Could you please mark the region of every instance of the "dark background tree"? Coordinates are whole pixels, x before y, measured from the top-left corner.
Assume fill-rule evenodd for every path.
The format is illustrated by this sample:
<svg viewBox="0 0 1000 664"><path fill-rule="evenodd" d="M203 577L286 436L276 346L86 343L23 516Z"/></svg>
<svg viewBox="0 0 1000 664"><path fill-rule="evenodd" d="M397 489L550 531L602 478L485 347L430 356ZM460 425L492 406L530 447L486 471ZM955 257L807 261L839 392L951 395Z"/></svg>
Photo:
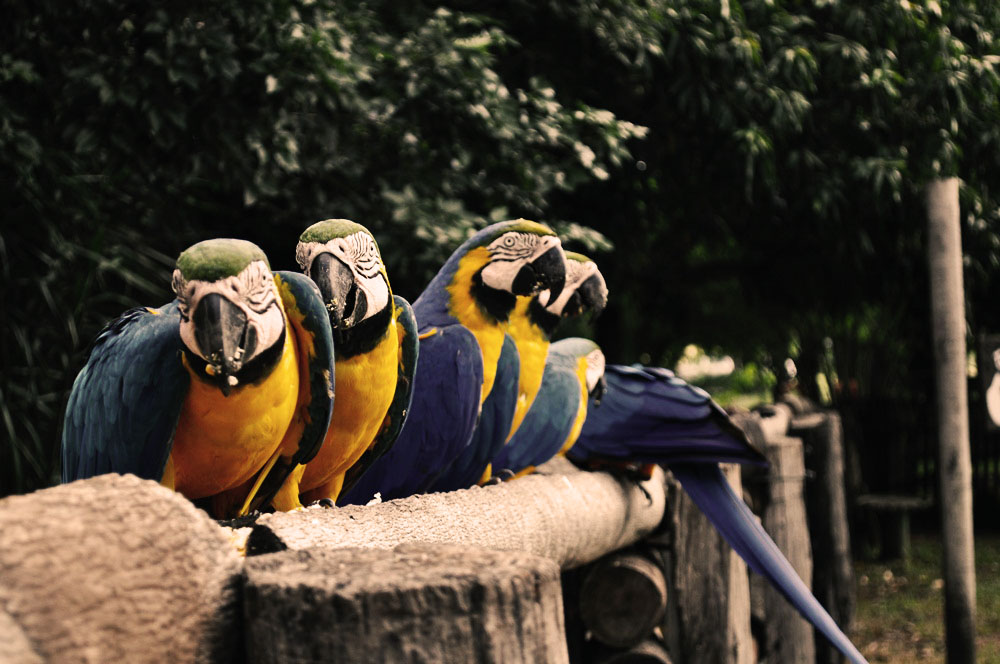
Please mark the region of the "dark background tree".
<svg viewBox="0 0 1000 664"><path fill-rule="evenodd" d="M1000 316L990 301L998 275L998 42L1000 11L988 3L628 1L524 2L367 3L352 7L325 1L145 5L124 0L67 4L17 0L0 29L0 168L3 182L0 384L5 445L0 452L0 493L34 489L57 479L59 422L67 390L98 327L128 306L164 302L172 259L193 240L230 234L259 242L277 268L291 268L293 239L304 225L333 215L354 218L377 232L396 292L414 298L444 257L474 226L520 215L556 224L573 246L595 252L612 289L610 307L596 325L597 338L612 361L672 364L690 342L776 369L791 355L805 377L822 371L834 380L833 396L867 432L869 456L892 457L867 414L891 405L899 446L921 437L932 392L921 186L929 177L959 173L963 180L970 330L997 329ZM818 397L818 387L802 379L803 389Z"/></svg>

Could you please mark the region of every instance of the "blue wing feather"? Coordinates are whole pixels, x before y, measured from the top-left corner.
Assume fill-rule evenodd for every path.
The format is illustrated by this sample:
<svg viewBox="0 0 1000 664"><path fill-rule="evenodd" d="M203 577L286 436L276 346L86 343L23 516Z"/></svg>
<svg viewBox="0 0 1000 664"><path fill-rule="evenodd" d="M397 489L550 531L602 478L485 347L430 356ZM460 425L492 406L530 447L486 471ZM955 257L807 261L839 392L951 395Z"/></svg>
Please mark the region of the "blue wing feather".
<svg viewBox="0 0 1000 664"><path fill-rule="evenodd" d="M433 491L444 492L470 487L479 481L491 459L502 448L509 434L518 399L520 360L515 342L509 335L505 335L492 390L484 402L478 422L469 443L429 489Z"/></svg>
<svg viewBox="0 0 1000 664"><path fill-rule="evenodd" d="M581 434L569 455L573 460L585 462L598 459L614 460L619 459L647 463L709 462L731 462L767 465L763 455L752 446L744 434L706 392L683 381L667 370L609 365L604 372L607 388L599 404L591 401Z"/></svg>
<svg viewBox="0 0 1000 664"><path fill-rule="evenodd" d="M685 491L752 570L768 579L804 617L812 623L846 657L855 664L863 664L867 661L841 630L804 584L794 569L743 501L737 497L716 464L674 464L671 469Z"/></svg>
<svg viewBox="0 0 1000 664"><path fill-rule="evenodd" d="M62 481L67 482L108 472L133 473L143 478L159 480L170 452L178 418L189 386L189 376L181 361L180 320L176 305L172 303L153 313L147 308L132 309L107 325L97 337L87 363L76 379L67 405L62 436Z"/></svg>
<svg viewBox="0 0 1000 664"><path fill-rule="evenodd" d="M494 472L505 468L515 473L532 466L538 466L553 457L561 448L572 430L580 403L582 387L576 373L575 356L561 354L558 344L553 344L550 349L539 391L528 413L515 433L493 460Z"/></svg>
<svg viewBox="0 0 1000 664"><path fill-rule="evenodd" d="M452 325L441 329L421 339L410 409L397 439L389 451L376 461L349 491L342 493L338 504L366 504L378 491L385 500L407 496L426 491L446 466L453 461L470 440L479 413L483 376L482 355L474 335L464 326Z"/></svg>

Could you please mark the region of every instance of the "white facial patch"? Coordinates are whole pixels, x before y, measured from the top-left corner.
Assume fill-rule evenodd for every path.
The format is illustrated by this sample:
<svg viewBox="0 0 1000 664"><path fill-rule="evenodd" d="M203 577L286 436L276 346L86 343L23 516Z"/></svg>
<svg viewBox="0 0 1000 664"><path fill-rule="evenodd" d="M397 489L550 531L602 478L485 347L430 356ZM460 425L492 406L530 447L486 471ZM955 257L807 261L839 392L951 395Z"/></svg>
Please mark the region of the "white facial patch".
<svg viewBox="0 0 1000 664"><path fill-rule="evenodd" d="M521 268L553 248L560 246L561 242L557 236L543 235L515 231L511 231L501 235L487 246L490 253L490 261L481 271L483 283L496 290L512 291L514 282Z"/></svg>
<svg viewBox="0 0 1000 664"><path fill-rule="evenodd" d="M256 333L257 344L251 356L236 358L243 365L278 341L284 329L284 318L278 302L278 294L271 271L263 261L253 261L237 275L211 282L199 280L185 280L179 269L174 269L172 287L176 295L181 316L180 335L183 342L188 349L205 359L196 341L192 315L204 297L213 293L218 294L242 310L249 324Z"/></svg>
<svg viewBox="0 0 1000 664"><path fill-rule="evenodd" d="M539 295L539 302L548 311L556 315L561 315L568 301L581 285L589 278L598 271L596 263L592 261L583 262L571 259L566 261L566 282L563 290L555 300L547 303L547 296L544 301Z"/></svg>
<svg viewBox="0 0 1000 664"><path fill-rule="evenodd" d="M596 349L587 354L586 358L586 375L587 389L588 393L592 392L596 386L600 378L604 375L605 369L605 357L600 349Z"/></svg>
<svg viewBox="0 0 1000 664"><path fill-rule="evenodd" d="M383 263L376 242L370 234L359 231L349 236L334 238L324 243L316 242L299 242L296 248L296 260L303 272L309 274L314 260L322 253L330 253L349 267L353 274L356 285L366 296L367 308L363 320L380 312L388 305L391 293L383 272ZM351 326L359 321L348 321Z"/></svg>

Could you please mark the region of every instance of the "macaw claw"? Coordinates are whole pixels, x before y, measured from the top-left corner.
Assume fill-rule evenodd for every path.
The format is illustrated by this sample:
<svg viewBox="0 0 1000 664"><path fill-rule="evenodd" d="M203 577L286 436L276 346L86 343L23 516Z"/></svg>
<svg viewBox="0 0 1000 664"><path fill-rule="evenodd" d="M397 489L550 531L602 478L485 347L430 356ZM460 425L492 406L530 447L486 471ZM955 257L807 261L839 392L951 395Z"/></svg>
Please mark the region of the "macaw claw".
<svg viewBox="0 0 1000 664"><path fill-rule="evenodd" d="M510 469L504 468L497 473L491 476L482 486L491 486L498 485L503 482L509 481L515 478L516 474Z"/></svg>

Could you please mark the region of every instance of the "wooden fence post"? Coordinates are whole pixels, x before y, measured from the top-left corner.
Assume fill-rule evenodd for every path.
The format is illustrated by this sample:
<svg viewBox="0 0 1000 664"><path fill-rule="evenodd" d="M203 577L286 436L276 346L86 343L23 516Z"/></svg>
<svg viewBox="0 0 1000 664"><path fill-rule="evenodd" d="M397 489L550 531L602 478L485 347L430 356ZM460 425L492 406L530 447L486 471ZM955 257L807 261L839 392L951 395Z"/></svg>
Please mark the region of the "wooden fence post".
<svg viewBox="0 0 1000 664"><path fill-rule="evenodd" d="M765 473L753 475L755 512L760 515L764 527L807 586L811 585L813 564L803 494L803 484L805 473L801 440L780 434L787 429L787 418L783 427L768 422L769 418L764 420L766 437L765 453L771 465ZM772 664L783 664L787 662L813 662L815 658L813 628L782 595L760 576L751 573L751 592L753 616L764 627L758 637L761 660Z"/></svg>
<svg viewBox="0 0 1000 664"><path fill-rule="evenodd" d="M812 587L814 594L844 632L849 632L853 620L856 602L844 482L843 433L840 416L832 412L806 414L793 419L790 426L790 434L803 438L805 465L812 477L806 484L806 505L813 559ZM843 656L821 635L815 634L817 664L839 664Z"/></svg>
<svg viewBox="0 0 1000 664"><path fill-rule="evenodd" d="M662 628L669 650L676 661L714 663L751 664L755 661L753 642L750 629L750 604L749 585L746 566L683 491L678 483L671 476L668 480L667 517L671 525L672 540L667 567L669 580L668 605ZM723 464L724 471L738 494L742 493L739 465Z"/></svg>
<svg viewBox="0 0 1000 664"><path fill-rule="evenodd" d="M947 659L950 664L970 664L975 661L975 581L972 513L971 470L966 367L966 326L965 322L958 178L931 180L926 189L928 220L928 247L933 335L937 383L939 466L943 538L945 594L945 619Z"/></svg>

